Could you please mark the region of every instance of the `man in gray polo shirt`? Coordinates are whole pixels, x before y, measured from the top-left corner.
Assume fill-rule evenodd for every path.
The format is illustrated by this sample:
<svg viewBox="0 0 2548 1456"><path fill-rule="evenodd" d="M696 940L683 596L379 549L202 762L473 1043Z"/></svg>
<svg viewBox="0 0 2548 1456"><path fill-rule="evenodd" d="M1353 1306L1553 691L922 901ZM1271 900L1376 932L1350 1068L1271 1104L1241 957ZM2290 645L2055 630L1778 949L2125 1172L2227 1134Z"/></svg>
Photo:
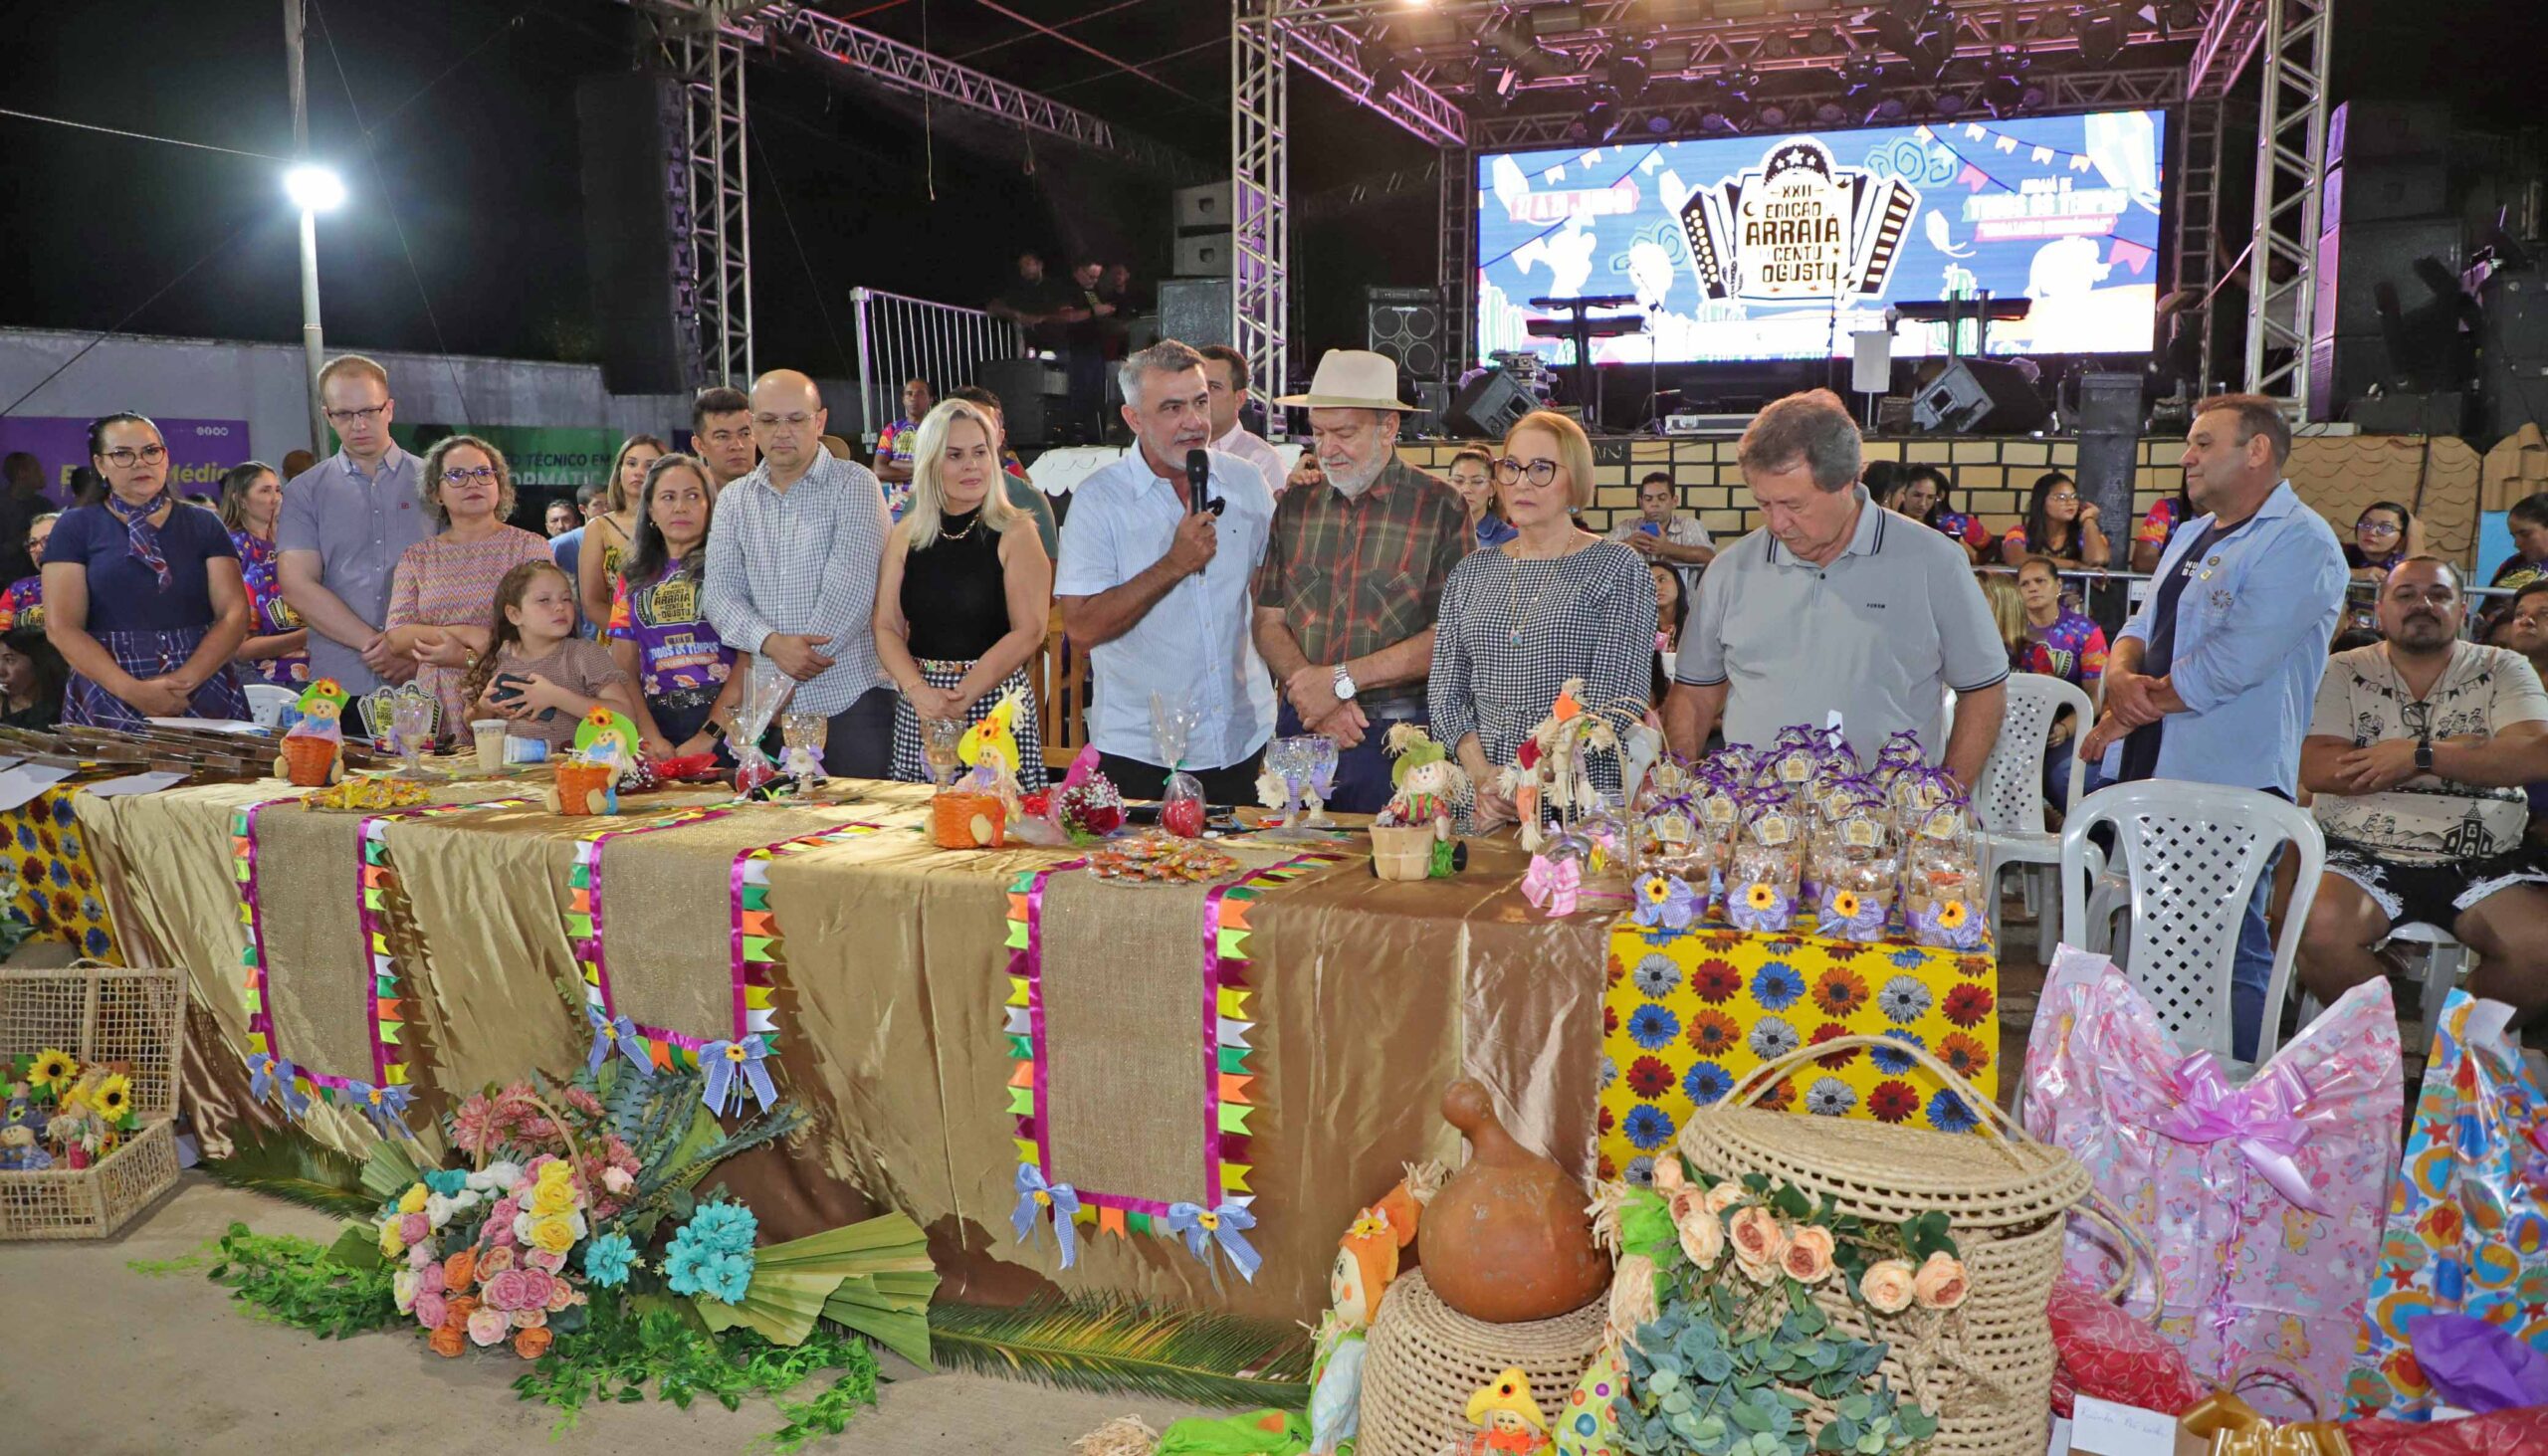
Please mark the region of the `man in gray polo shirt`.
<svg viewBox="0 0 2548 1456"><path fill-rule="evenodd" d="M1820 390L1776 401L1761 412L1743 437L1737 459L1767 523L1719 554L1701 581L1697 604L1682 638L1664 723L1672 750L1694 758L1721 722L1728 739L1765 745L1787 725L1822 725L1835 711L1858 760L1870 764L1889 734L1906 728L1918 732L1929 756L1970 787L1995 744L2005 705L2009 658L1960 545L1918 522L1873 505L1859 484L1861 436L1837 396ZM1946 688L1959 694L1951 737L1939 733Z"/></svg>
<svg viewBox="0 0 2548 1456"><path fill-rule="evenodd" d="M309 626L313 676L334 679L347 693L364 694L386 683L405 683L418 671L414 659L390 651L383 629L394 569L407 547L432 533L417 493L417 460L397 447L389 434L395 411L383 366L362 355L342 355L323 365L318 380L325 415L342 443L339 451L287 483L276 528L281 594Z"/></svg>

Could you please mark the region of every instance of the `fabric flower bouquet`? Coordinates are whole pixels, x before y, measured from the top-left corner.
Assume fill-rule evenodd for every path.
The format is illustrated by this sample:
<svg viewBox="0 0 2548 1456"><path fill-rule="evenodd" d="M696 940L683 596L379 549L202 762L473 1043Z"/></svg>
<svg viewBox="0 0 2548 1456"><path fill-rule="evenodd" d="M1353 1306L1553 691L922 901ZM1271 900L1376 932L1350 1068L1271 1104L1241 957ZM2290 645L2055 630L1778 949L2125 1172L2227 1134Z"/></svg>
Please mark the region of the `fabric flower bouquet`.
<svg viewBox="0 0 2548 1456"><path fill-rule="evenodd" d="M1878 1456L1916 1450L1937 1433L1938 1419L1881 1371L1890 1347L1874 1335L1879 1319L1926 1339L1956 1317L1970 1284L1941 1212L1895 1224L1868 1223L1758 1174L1718 1182L1689 1175L1679 1154L1667 1149L1655 1161L1651 1188L1603 1183L1592 1206L1595 1232L1619 1258L1606 1340L1625 1356L1627 1380L1613 1411L1622 1450L1644 1456L1797 1456L1813 1451Z"/></svg>
<svg viewBox="0 0 2548 1456"><path fill-rule="evenodd" d="M6 1062L5 1114L0 1114L0 1170L36 1171L59 1167L81 1169L105 1158L141 1128L130 1080L124 1072L104 1064L81 1065L71 1053L46 1047L31 1056L20 1056Z"/></svg>

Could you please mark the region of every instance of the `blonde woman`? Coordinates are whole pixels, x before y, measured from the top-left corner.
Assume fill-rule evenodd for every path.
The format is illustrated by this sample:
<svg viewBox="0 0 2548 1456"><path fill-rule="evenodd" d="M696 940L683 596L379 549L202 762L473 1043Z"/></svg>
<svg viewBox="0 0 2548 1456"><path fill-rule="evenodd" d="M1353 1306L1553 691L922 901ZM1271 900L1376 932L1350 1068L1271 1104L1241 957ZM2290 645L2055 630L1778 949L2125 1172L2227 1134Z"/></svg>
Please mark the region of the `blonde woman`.
<svg viewBox="0 0 2548 1456"><path fill-rule="evenodd" d="M2030 644L2026 606L2015 575L2000 571L1977 571L1976 577L2013 670L2021 670Z"/></svg>
<svg viewBox="0 0 2548 1456"><path fill-rule="evenodd" d="M1603 540L1578 527L1572 516L1593 500L1593 452L1581 424L1564 415L1537 410L1509 431L1496 470L1500 505L1515 538L1469 554L1449 576L1441 601L1427 689L1434 737L1450 746L1479 789L1471 826L1479 833L1513 821L1514 807L1495 779L1571 678L1585 681L1584 707L1600 709L1628 700L1641 717L1649 698L1657 618L1656 592L1642 557L1620 543ZM1616 763L1596 758L1592 771L1598 788L1618 791Z"/></svg>
<svg viewBox="0 0 2548 1456"><path fill-rule="evenodd" d="M517 499L503 453L478 436L452 435L432 446L418 470L418 494L438 533L408 547L395 566L383 634L390 650L419 664L415 681L435 693L442 706L441 735L460 733L469 720L470 702L461 685L470 668L489 650L490 605L508 571L525 561L549 561L547 544L537 533L506 524Z"/></svg>
<svg viewBox="0 0 2548 1456"><path fill-rule="evenodd" d="M1024 704L1016 722L1020 785L1031 792L1044 784L1044 763L1026 663L1042 649L1051 605L1052 567L1032 518L1012 504L1003 488L996 430L985 412L968 401L951 399L932 408L917 431L910 505L888 538L881 564L873 626L879 659L898 689L891 775L904 781L930 781L922 731L925 721L978 722L1012 689Z"/></svg>
<svg viewBox="0 0 2548 1456"><path fill-rule="evenodd" d="M665 442L651 435L635 435L623 442L614 460L604 492L605 510L586 523L576 564L578 597L585 621L598 624L609 620L616 585L627 557L633 552L640 504L648 471L654 462L670 452Z"/></svg>

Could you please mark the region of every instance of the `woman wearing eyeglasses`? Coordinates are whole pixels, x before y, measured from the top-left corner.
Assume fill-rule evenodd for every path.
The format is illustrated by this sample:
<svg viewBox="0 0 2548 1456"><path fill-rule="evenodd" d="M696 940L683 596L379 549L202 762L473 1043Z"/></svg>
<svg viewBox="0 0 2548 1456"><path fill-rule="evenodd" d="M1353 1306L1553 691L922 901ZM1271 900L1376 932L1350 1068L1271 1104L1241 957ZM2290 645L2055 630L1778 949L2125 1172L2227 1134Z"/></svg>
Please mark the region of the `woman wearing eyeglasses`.
<svg viewBox="0 0 2548 1456"><path fill-rule="evenodd" d="M519 563L551 560L546 542L537 533L506 524L517 500L502 452L478 436L453 435L432 446L418 471L418 496L440 532L408 547L395 566L384 630L390 650L418 662L417 682L435 694L442 707L438 736L463 731L471 708L462 686L469 670L488 649L490 605L505 574Z"/></svg>
<svg viewBox="0 0 2548 1456"><path fill-rule="evenodd" d="M2407 506L2391 501L2377 501L2364 508L2357 519L2353 540L2345 545L2344 552L2350 574L2356 581L2384 582L2390 569L2420 549L2413 537L2416 523Z"/></svg>
<svg viewBox="0 0 2548 1456"><path fill-rule="evenodd" d="M2032 554L2102 568L2110 563L2110 543L2101 526L2100 513L2096 505L2084 501L2073 479L2060 471L2041 475L2034 483L2022 523L2007 532L2000 544L1999 561L2015 564Z"/></svg>
<svg viewBox="0 0 2548 1456"><path fill-rule="evenodd" d="M1471 553L1451 572L1442 595L1429 680L1428 705L1434 736L1451 746L1478 789L1471 827L1480 833L1514 821L1514 805L1495 781L1537 723L1546 718L1568 679L1584 680L1583 706L1592 711L1624 706L1637 718L1646 712L1657 617L1656 589L1639 554L1578 528L1571 513L1590 504L1593 494L1592 446L1579 423L1552 411L1528 414L1509 431L1496 471L1499 501L1517 535L1499 546ZM1592 770L1596 787L1613 794L1619 789L1616 762L1597 756Z"/></svg>
<svg viewBox="0 0 2548 1456"><path fill-rule="evenodd" d="M46 635L71 669L62 720L68 724L130 728L149 717L249 718L244 689L231 663L248 627L248 601L234 547L216 514L180 503L168 489L169 460L156 424L138 414L118 413L93 422L88 435L92 461L107 489L102 503L65 512L51 536L42 568Z"/></svg>

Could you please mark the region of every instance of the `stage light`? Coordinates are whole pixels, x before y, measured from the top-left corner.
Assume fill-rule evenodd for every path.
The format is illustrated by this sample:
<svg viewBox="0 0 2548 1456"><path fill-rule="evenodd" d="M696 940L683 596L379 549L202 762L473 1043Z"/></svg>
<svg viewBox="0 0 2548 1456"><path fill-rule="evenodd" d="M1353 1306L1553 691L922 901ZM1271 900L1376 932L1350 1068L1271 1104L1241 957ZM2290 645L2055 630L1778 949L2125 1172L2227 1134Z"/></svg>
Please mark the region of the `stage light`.
<svg viewBox="0 0 2548 1456"><path fill-rule="evenodd" d="M1529 25L1534 36L1542 38L1571 35L1581 32L1586 27L1582 5L1574 3L1534 6L1528 12Z"/></svg>
<svg viewBox="0 0 2548 1456"><path fill-rule="evenodd" d="M1846 39L1836 31L1829 29L1820 29L1809 33L1805 39L1806 50L1811 54L1820 57L1839 55L1847 49Z"/></svg>
<svg viewBox="0 0 2548 1456"><path fill-rule="evenodd" d="M2083 65L2093 69L2102 69L2112 65L2122 50L2127 39L2124 10L2119 6L2111 6L2088 18L2079 31L2080 58Z"/></svg>
<svg viewBox="0 0 2548 1456"><path fill-rule="evenodd" d="M2203 15L2200 7L2191 0L2175 0L2160 11L2159 23L2166 32L2197 31L2203 26Z"/></svg>
<svg viewBox="0 0 2548 1456"><path fill-rule="evenodd" d="M1384 41L1377 36L1363 40L1357 50L1357 65L1369 77L1369 94L1375 100L1384 99L1392 92L1403 75L1403 66L1396 54Z"/></svg>
<svg viewBox="0 0 2548 1456"><path fill-rule="evenodd" d="M331 212L345 202L347 193L341 178L330 168L313 164L303 164L291 168L284 176L285 191L296 207L305 212Z"/></svg>
<svg viewBox="0 0 2548 1456"><path fill-rule="evenodd" d="M1760 45L1760 55L1769 60L1785 60L1792 54L1793 44L1789 37L1783 33L1775 32L1764 38Z"/></svg>
<svg viewBox="0 0 2548 1456"><path fill-rule="evenodd" d="M2070 11L2056 8L2046 11L2037 23L2036 34L2040 37L2048 39L2066 39L2072 34L2074 27L2074 17Z"/></svg>
<svg viewBox="0 0 2548 1456"><path fill-rule="evenodd" d="M1760 104L1757 110L1758 121L1763 127L1775 130L1788 126L1791 114L1788 105L1785 102L1773 100Z"/></svg>
<svg viewBox="0 0 2548 1456"><path fill-rule="evenodd" d="M1869 123L1897 121L1904 116L1907 108L1901 98L1888 96L1876 100L1866 112L1865 119Z"/></svg>
<svg viewBox="0 0 2548 1456"><path fill-rule="evenodd" d="M1675 75L1686 72L1692 64L1694 50L1689 43L1669 43L1655 46L1648 54L1647 61L1650 75L1658 76Z"/></svg>
<svg viewBox="0 0 2548 1456"><path fill-rule="evenodd" d="M1958 91L1940 91L1932 102L1932 109L1941 117L1952 117L1961 113L1964 105L1964 98Z"/></svg>
<svg viewBox="0 0 2548 1456"><path fill-rule="evenodd" d="M1846 114L1844 107L1836 101L1825 101L1816 106L1814 114L1817 124L1825 126L1836 126L1842 122Z"/></svg>
<svg viewBox="0 0 2548 1456"><path fill-rule="evenodd" d="M1648 65L1643 57L1631 51L1623 51L1611 58L1608 64L1609 83L1621 105L1633 104L1645 92L1649 78Z"/></svg>

